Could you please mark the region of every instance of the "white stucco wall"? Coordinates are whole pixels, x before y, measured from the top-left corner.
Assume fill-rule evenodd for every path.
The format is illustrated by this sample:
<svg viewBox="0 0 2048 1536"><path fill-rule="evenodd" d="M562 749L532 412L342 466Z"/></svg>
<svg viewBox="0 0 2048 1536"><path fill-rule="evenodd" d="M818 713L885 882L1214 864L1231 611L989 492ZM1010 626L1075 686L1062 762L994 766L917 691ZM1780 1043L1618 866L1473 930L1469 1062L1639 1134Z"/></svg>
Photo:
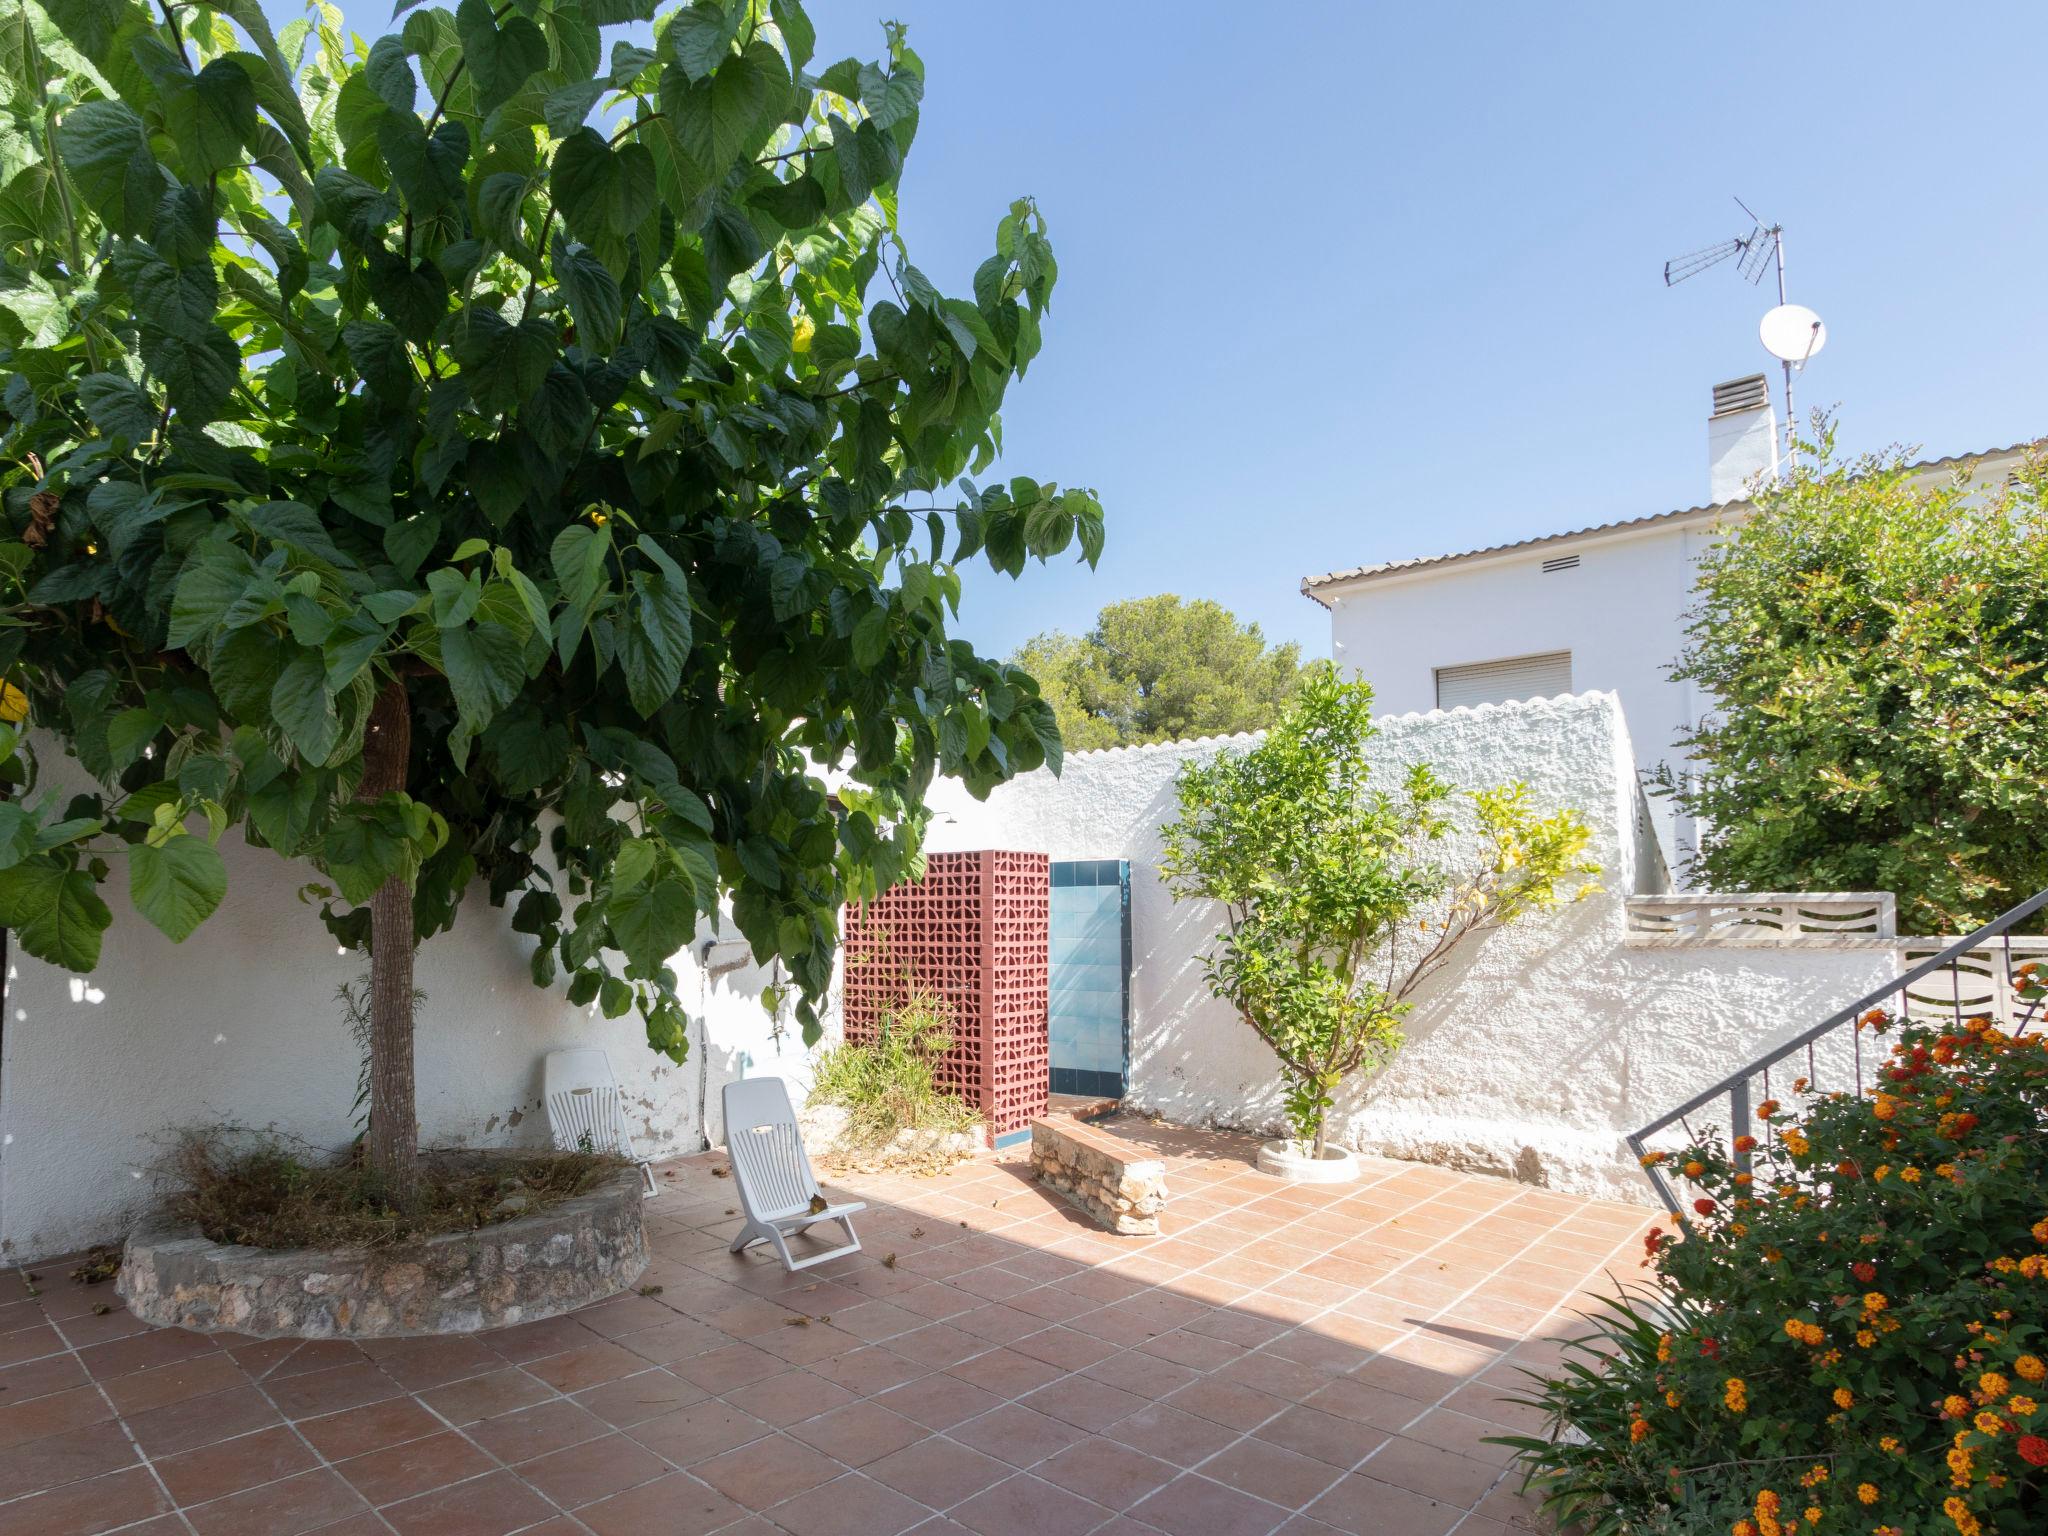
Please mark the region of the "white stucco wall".
<svg viewBox="0 0 2048 1536"><path fill-rule="evenodd" d="M1692 688L1666 675L1681 649L1684 612L1692 601L1694 561L1711 534L1686 523L1538 548L1407 573L1391 573L1321 594L1331 605L1332 656L1339 666L1373 684L1378 705L1392 715L1436 709L1435 669L1556 651L1572 653L1572 689L1619 694L1644 768L1683 761L1674 744L1696 718ZM1661 840L1677 870L1694 847L1690 822L1659 796L1650 802ZM1544 573L1544 558L1566 552L1581 556L1576 569Z"/></svg>
<svg viewBox="0 0 2048 1536"><path fill-rule="evenodd" d="M1573 907L1489 935L1429 988L1407 1022L1407 1045L1381 1074L1355 1082L1339 1097L1336 1137L1364 1150L1522 1176L1569 1190L1643 1200L1650 1196L1621 1136L1760 1048L1848 1002L1890 975L1888 956L1852 952L1623 949L1624 895L1662 883L1639 847L1633 749L1615 696L1598 693L1553 700L1382 719L1377 748L1390 770L1423 759L1467 789L1521 779L1542 807L1574 806L1587 816L1607 889ZM1127 857L1131 862L1133 935L1131 1104L1177 1121L1278 1129L1281 1110L1277 1062L1232 1010L1209 995L1198 959L1221 921L1209 903L1174 901L1157 876L1160 826L1174 815L1173 775L1187 758L1251 743L1238 738L1073 755L1061 777L1029 773L978 803L950 784L934 796L933 849L1022 848L1061 858Z"/></svg>
<svg viewBox="0 0 2048 1536"><path fill-rule="evenodd" d="M339 984L364 973L362 957L341 952L296 892L314 872L229 838L229 895L195 939L176 946L128 909L123 893L109 893L116 916L96 972L79 978L14 951L9 960L4 1050L0 1055L0 1255L26 1261L118 1237L148 1191L151 1165L166 1129L223 1122L275 1128L326 1149L347 1144L359 1059L334 995ZM649 1050L636 1014L614 1020L568 1005L561 987L535 989L526 971L533 940L516 933L476 886L452 930L421 947L416 984L426 992L417 1038L417 1093L423 1141L443 1145L544 1145L547 1135L538 1074L544 1051L568 1044L599 1044L607 1050L628 1102L629 1124L642 1155L660 1157L701 1149L708 1115L712 1142L721 1142L720 1088L740 1075L783 1075L800 1102L810 1077L795 1025L777 1041L758 998L770 976L752 963L734 930L712 951L710 975L697 959L708 930L675 963L693 1022L690 1060L679 1068Z"/></svg>

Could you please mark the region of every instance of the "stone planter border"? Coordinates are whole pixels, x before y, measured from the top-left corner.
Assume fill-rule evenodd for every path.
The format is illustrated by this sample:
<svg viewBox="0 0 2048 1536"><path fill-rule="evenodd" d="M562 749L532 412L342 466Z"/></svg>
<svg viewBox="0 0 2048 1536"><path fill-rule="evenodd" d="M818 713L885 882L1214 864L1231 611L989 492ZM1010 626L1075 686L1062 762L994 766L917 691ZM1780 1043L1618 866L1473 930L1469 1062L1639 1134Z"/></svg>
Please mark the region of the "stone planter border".
<svg viewBox="0 0 2048 1536"><path fill-rule="evenodd" d="M1260 1172L1291 1182L1302 1183L1340 1183L1357 1179L1359 1171L1358 1159L1351 1150L1327 1144L1321 1157L1296 1151L1294 1143L1283 1140L1264 1143L1259 1150L1256 1163Z"/></svg>
<svg viewBox="0 0 2048 1536"><path fill-rule="evenodd" d="M589 1192L538 1212L480 1229L389 1248L270 1250L211 1242L194 1227L159 1217L146 1220L130 1235L116 1287L135 1315L150 1323L204 1332L227 1331L259 1338L368 1338L469 1333L552 1317L619 1293L633 1284L648 1265L641 1172L628 1165Z"/></svg>

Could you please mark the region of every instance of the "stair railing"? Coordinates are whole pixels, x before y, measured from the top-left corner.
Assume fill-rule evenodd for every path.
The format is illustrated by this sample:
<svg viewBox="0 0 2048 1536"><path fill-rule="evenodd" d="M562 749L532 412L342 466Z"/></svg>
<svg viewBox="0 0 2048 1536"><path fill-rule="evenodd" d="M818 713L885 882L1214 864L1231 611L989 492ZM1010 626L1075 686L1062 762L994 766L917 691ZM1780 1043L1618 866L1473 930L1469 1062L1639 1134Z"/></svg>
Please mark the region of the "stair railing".
<svg viewBox="0 0 2048 1536"><path fill-rule="evenodd" d="M1958 1028L1969 1018L1993 1011L1965 999L1983 988L1982 960L1970 961L1988 948L1992 953L1994 992L2006 1033L2019 1037L2036 1021L2042 1001L2038 989L2013 986L2013 929L2048 905L2048 890L2043 890L1974 932L1907 969L1891 981L1711 1085L1625 1138L1639 1160L1650 1154L1650 1140L1676 1124L1694 1146L1704 1139L1689 1124L1689 1117L1720 1100L1726 1100L1730 1141L1752 1123L1752 1084L1760 1084L1759 1102L1773 1099L1772 1069L1780 1069L1779 1099L1816 1096L1848 1089L1860 1097L1867 1083L1862 1020L1875 1009L1899 1023L1952 1015ZM1666 1207L1676 1214L1680 1203L1658 1163L1644 1169ZM1748 1171L1751 1155L1737 1146L1732 1152L1738 1171ZM1797 1060L1805 1069L1786 1083L1783 1063ZM1867 1070L1874 1074L1885 1053L1873 1048ZM1924 985L1939 972L1947 975L1938 989ZM2031 1001L2018 996L2019 991L2036 991Z"/></svg>

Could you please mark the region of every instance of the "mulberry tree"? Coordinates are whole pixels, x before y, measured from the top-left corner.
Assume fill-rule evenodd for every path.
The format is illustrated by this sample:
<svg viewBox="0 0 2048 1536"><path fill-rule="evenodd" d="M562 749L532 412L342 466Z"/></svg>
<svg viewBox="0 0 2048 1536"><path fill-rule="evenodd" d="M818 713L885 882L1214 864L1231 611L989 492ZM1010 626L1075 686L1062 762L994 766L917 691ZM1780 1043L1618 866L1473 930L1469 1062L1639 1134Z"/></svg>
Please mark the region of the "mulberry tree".
<svg viewBox="0 0 2048 1536"><path fill-rule="evenodd" d="M897 226L897 180L919 123L923 65L893 25L882 58L821 64L797 0L707 0L655 17L650 0L464 0L455 10L401 5L399 30L366 46L325 3L275 33L256 0L146 7L138 0L10 0L0 24L0 438L6 803L0 805L0 917L30 954L79 972L97 963L112 884L174 941L191 936L224 897L223 834L312 864L327 926L372 957L371 1161L401 1203L414 1181L412 955L479 889L533 939L532 980L613 1017L638 1009L652 1048L681 1059L687 1027L668 962L723 904L759 959L786 965L812 1038L843 904L903 875L920 841L923 791L937 771L984 791L1061 753L1054 717L1031 678L947 634L970 557L1010 574L1075 546L1092 563L1103 533L1093 496L1024 478L977 486L1000 446L1003 391L1032 361L1057 270L1040 213L1012 202L967 296L946 296L909 260ZM67 802L38 786L36 752L56 737L100 786Z"/></svg>

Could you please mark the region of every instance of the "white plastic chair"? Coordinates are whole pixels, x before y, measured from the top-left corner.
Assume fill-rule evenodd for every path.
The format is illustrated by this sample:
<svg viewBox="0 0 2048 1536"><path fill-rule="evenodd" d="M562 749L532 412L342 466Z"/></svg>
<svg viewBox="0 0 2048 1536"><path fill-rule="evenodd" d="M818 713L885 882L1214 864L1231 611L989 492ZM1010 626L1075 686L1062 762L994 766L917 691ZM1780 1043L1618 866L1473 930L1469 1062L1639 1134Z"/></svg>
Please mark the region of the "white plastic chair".
<svg viewBox="0 0 2048 1536"><path fill-rule="evenodd" d="M729 1248L737 1254L755 1242L769 1241L790 1273L862 1250L850 1218L866 1208L864 1202L825 1203L808 1160L785 1086L780 1078L764 1077L734 1081L723 1087L723 1107L730 1168L748 1220ZM795 1258L787 1241L816 1223L838 1221L848 1240L841 1246Z"/></svg>
<svg viewBox="0 0 2048 1536"><path fill-rule="evenodd" d="M639 1165L648 1198L660 1193L649 1161L639 1157L626 1128L620 1091L606 1051L592 1046L549 1051L544 1060L543 1079L544 1101L554 1145L561 1151L581 1150L615 1154Z"/></svg>

